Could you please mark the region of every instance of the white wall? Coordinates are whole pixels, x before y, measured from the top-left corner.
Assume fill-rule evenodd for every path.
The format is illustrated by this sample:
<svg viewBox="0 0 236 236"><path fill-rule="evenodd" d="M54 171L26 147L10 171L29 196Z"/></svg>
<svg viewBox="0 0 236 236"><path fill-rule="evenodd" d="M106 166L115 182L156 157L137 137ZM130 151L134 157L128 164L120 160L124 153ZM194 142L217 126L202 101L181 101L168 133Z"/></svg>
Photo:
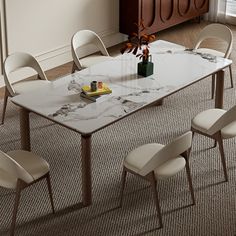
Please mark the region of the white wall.
<svg viewBox="0 0 236 236"><path fill-rule="evenodd" d="M100 35L107 47L117 44L123 40L123 36L119 33L119 0L1 0L0 11L1 9L2 45L3 57L17 51L23 51L31 53L38 59L45 70L65 63L72 60L70 50L70 41L73 34L80 29L91 29ZM1 78L0 87L3 80Z"/></svg>

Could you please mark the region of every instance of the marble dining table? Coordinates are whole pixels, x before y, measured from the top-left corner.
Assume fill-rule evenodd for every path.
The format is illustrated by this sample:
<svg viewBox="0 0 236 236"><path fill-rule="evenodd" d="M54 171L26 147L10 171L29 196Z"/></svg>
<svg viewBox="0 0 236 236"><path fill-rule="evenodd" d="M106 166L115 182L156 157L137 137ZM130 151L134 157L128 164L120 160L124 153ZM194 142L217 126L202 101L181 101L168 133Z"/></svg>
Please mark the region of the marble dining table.
<svg viewBox="0 0 236 236"><path fill-rule="evenodd" d="M92 135L96 132L142 109L151 104L154 104L166 97L182 89L210 76L213 74L217 74L216 85L215 107L219 108L223 108L224 76L224 68L229 66L232 62L231 60L206 54L197 53L193 50L184 47L167 41L158 40L150 44L150 51L154 65L154 71L153 75L146 77L137 76L137 64L139 61L133 54L123 54L75 73L67 75L52 82L37 90L13 97L12 102L20 107L21 141L22 150L31 150L30 141L30 136L29 113L32 112L61 125L77 132L81 135L82 186L82 202L84 206L92 205L92 192L91 143ZM82 85L89 85L91 81L101 81L107 84L112 91L111 94L103 95L94 102L79 96Z"/></svg>

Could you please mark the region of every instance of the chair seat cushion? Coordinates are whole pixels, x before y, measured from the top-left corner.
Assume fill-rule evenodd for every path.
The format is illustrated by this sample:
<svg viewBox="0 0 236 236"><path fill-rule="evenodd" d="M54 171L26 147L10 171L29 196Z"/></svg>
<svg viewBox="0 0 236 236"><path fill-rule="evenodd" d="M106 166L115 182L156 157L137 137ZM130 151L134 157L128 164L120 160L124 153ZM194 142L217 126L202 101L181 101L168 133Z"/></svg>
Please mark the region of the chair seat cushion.
<svg viewBox="0 0 236 236"><path fill-rule="evenodd" d="M146 144L139 147L130 152L127 156L124 161L124 166L128 169L138 174L140 171L158 151L164 147L164 145L156 143L149 143L151 144ZM163 178L171 176L177 173L185 167L185 160L183 157L179 156L179 157L167 161L161 165L156 168L154 167L153 169L157 178Z"/></svg>
<svg viewBox="0 0 236 236"><path fill-rule="evenodd" d="M207 132L212 125L227 111L220 109L209 109L204 111L203 111L196 115L192 120L192 127L195 129L200 131L204 133L208 133Z"/></svg>
<svg viewBox="0 0 236 236"><path fill-rule="evenodd" d="M81 58L80 61L81 65L83 68L87 68L91 66L105 61L110 60L113 58L109 56L107 56L94 54L92 55L86 56L85 58Z"/></svg>
<svg viewBox="0 0 236 236"><path fill-rule="evenodd" d="M204 53L209 54L220 57L224 57L225 55L225 53L212 49L208 48L197 48L199 49L195 49L194 51L200 53Z"/></svg>
<svg viewBox="0 0 236 236"><path fill-rule="evenodd" d="M156 168L154 172L157 179L162 179L170 177L176 174L182 170L183 169L184 169L186 162L184 158L180 156L178 157L170 160L161 165L157 168Z"/></svg>
<svg viewBox="0 0 236 236"><path fill-rule="evenodd" d="M236 121L235 121L231 123L226 126L221 130L221 134L223 139L227 139L232 138L236 136Z"/></svg>
<svg viewBox="0 0 236 236"><path fill-rule="evenodd" d="M210 128L226 111L222 109L209 109L207 110L202 112L195 116L192 120L192 124L191 124L193 128L207 134L209 132ZM221 134L223 139L231 138L236 136L236 122L233 122L229 124L222 129L221 130Z"/></svg>
<svg viewBox="0 0 236 236"><path fill-rule="evenodd" d="M37 89L42 87L42 86L46 85L51 82L47 80L35 79L31 79L33 80L27 80L18 82L13 84L13 88L14 88L16 94L20 94L28 92L30 92Z"/></svg>

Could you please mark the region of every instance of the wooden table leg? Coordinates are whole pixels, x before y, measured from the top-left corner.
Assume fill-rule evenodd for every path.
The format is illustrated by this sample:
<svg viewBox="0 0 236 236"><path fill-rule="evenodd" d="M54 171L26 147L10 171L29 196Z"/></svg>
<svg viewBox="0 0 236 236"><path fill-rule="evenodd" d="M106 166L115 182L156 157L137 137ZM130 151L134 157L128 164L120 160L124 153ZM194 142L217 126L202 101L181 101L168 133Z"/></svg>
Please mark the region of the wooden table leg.
<svg viewBox="0 0 236 236"><path fill-rule="evenodd" d="M157 106L162 106L164 102L164 98L159 100L154 104Z"/></svg>
<svg viewBox="0 0 236 236"><path fill-rule="evenodd" d="M81 143L82 151L81 149L82 163L82 201L84 206L88 206L92 204L92 192L91 173L91 135L85 135L87 136L81 135Z"/></svg>
<svg viewBox="0 0 236 236"><path fill-rule="evenodd" d="M216 87L215 104L215 108L221 108L219 109L223 108L223 103L224 87L224 71L222 70L217 72L216 83Z"/></svg>
<svg viewBox="0 0 236 236"><path fill-rule="evenodd" d="M29 115L29 111L23 108L20 108L20 124L21 142L21 146L23 150L31 151L30 138L30 132Z"/></svg>

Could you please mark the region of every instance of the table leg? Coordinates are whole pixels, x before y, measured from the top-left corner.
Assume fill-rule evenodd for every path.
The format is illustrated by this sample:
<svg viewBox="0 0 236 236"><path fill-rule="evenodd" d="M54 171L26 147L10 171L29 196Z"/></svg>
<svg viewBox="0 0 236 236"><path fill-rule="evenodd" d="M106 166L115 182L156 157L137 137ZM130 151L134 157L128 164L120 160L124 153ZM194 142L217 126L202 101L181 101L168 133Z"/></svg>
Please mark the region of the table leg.
<svg viewBox="0 0 236 236"><path fill-rule="evenodd" d="M84 206L86 206L91 205L92 201L92 192L91 173L91 135L85 135L87 136L82 135L81 138L81 143L82 151L81 149L82 163L82 201Z"/></svg>
<svg viewBox="0 0 236 236"><path fill-rule="evenodd" d="M223 103L224 87L224 71L222 70L217 72L216 82L216 86L215 103L215 108L221 108L219 109L223 108Z"/></svg>
<svg viewBox="0 0 236 236"><path fill-rule="evenodd" d="M30 138L30 132L29 115L29 111L27 109L21 108L20 109L20 126L21 142L21 146L23 150L31 151Z"/></svg>
<svg viewBox="0 0 236 236"><path fill-rule="evenodd" d="M157 106L162 106L164 102L164 99L162 99L158 100L155 104Z"/></svg>

